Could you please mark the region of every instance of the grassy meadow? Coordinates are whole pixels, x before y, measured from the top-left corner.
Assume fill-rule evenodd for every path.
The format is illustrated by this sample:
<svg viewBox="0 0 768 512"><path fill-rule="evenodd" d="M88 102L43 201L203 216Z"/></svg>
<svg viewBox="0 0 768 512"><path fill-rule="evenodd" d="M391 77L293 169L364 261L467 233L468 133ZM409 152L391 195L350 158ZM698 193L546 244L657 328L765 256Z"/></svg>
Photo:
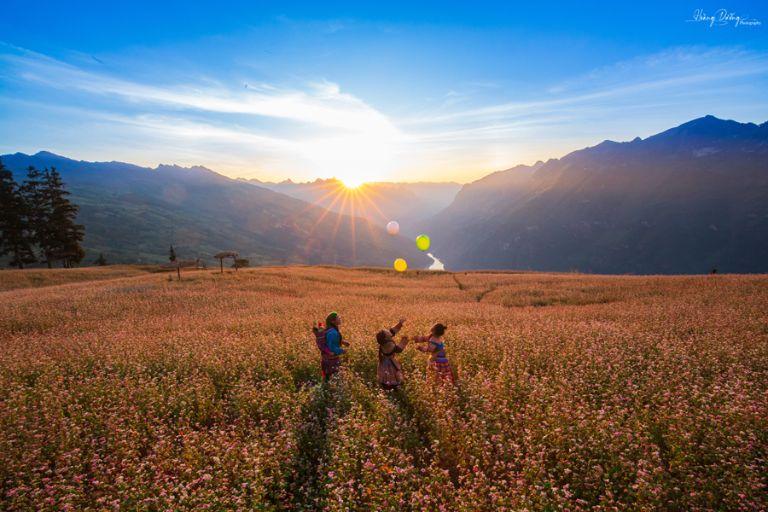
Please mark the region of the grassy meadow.
<svg viewBox="0 0 768 512"><path fill-rule="evenodd" d="M113 266L75 268L64 271L57 269L47 269L35 268L22 271L4 269L0 271L0 292L22 288L46 287L54 285L111 279L134 276L150 272L157 272L158 266L115 265Z"/></svg>
<svg viewBox="0 0 768 512"><path fill-rule="evenodd" d="M307 267L246 269L221 275L210 271L185 272L181 281L137 267L109 267L76 270L0 271L0 510L483 510L765 510L768 506L768 277L722 275L666 277L596 276L573 274L441 273ZM409 346L401 356L407 380L403 389L389 394L376 387L376 330L393 325L400 316L408 318L403 335L425 334L437 320L448 324L446 350L458 374L457 386L432 386L425 378L426 356ZM319 385L319 358L309 326L334 309L342 315L342 333L351 343L343 372L328 385Z"/></svg>

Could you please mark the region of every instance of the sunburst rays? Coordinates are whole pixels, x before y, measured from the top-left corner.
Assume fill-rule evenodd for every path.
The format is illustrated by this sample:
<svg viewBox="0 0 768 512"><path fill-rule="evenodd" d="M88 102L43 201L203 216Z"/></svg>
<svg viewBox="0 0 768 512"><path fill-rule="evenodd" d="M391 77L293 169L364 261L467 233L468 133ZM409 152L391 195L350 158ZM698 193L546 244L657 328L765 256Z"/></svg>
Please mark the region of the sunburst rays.
<svg viewBox="0 0 768 512"><path fill-rule="evenodd" d="M356 262L357 248L357 223L362 220L372 241L378 245L382 242L381 232L375 228L376 221L387 222L387 216L376 203L377 191L364 182L354 187L349 186L346 181L335 181L331 187L296 215L300 215L315 207L324 208L310 229L310 234L315 234L318 229L324 229L324 221L333 222L333 227L329 232L323 233L323 237L328 237L331 243L342 251L348 250L353 262ZM307 241L306 251L310 248L312 236Z"/></svg>

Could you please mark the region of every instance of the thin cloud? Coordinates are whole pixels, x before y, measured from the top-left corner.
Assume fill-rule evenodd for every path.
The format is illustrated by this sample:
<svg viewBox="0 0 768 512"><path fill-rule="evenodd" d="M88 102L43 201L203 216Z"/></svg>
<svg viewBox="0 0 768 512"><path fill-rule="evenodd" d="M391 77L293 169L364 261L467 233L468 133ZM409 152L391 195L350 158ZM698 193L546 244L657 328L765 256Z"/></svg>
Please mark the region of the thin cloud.
<svg viewBox="0 0 768 512"><path fill-rule="evenodd" d="M222 87L187 85L168 87L154 86L112 77L105 74L92 72L32 51L17 48L17 52L2 54L0 58L8 63L18 77L27 81L39 83L52 88L83 92L103 96L116 96L131 102L163 105L224 114L241 114L286 119L302 123L350 131L375 131L381 135L398 136L398 131L386 116L355 96L342 92L337 84L329 82L318 82L310 84L309 90L281 90L266 84L253 85L237 90Z"/></svg>
<svg viewBox="0 0 768 512"><path fill-rule="evenodd" d="M115 75L115 66L104 66L86 58L64 61L7 44L0 44L0 83L19 83L58 93L57 105L78 108L88 99L88 111L73 112L71 119L95 133L122 137L142 154L168 154L168 158L187 161L204 156L203 164L216 168L225 167L231 175L254 175L254 168L264 169L262 174L311 177L350 176L361 171L382 180L441 170L459 175L461 167L483 172L555 156L609 138L643 136L699 115L717 113L724 97L751 98L752 102L727 102L728 112L765 113L765 96L757 91L768 75L768 54L730 48L678 48L616 63L546 87L527 101L480 103L504 93L499 84L466 82L427 102L407 117L394 118L344 90L338 83L322 79L304 82L300 87L286 88L261 80L247 81L245 76L230 84L203 75L193 83L158 84L146 79ZM27 108L48 114L54 107L41 105Z"/></svg>
<svg viewBox="0 0 768 512"><path fill-rule="evenodd" d="M768 71L768 54L732 49L709 49L688 48L671 50L623 62L595 70L591 73L562 84L553 85L549 90L556 93L554 98L522 102L507 102L435 116L428 116L403 120L402 125L407 126L442 123L471 122L488 122L530 112L548 111L601 101L609 111L616 101L632 102L634 98L637 102L642 94L667 92L672 93L691 88L713 86L738 78L765 75ZM572 92L568 96L561 93Z"/></svg>
<svg viewBox="0 0 768 512"><path fill-rule="evenodd" d="M194 141L210 148L226 147L242 154L271 155L282 155L284 161L304 174L309 172L350 178L364 167L371 177L382 178L396 165L390 159L405 136L385 115L353 95L343 92L338 84L324 80L310 82L302 89L286 89L267 84L227 87L214 80L201 80L196 84L162 86L120 78L98 71L94 71L27 50L15 48L13 52L0 54L0 58L11 75L7 80L18 80L69 94L76 103L86 99L102 98L93 105L112 115L110 122L133 127L137 133L154 132L160 140ZM294 123L289 130L277 123L282 120ZM275 137L279 133L286 133L285 138ZM138 112L133 115L122 115L126 112Z"/></svg>

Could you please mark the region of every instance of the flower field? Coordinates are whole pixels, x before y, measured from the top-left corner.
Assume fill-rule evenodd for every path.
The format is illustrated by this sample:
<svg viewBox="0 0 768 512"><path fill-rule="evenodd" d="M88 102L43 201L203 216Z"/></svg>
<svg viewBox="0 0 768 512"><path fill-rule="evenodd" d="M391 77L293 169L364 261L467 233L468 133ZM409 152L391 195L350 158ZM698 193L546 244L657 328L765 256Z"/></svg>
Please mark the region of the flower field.
<svg viewBox="0 0 768 512"><path fill-rule="evenodd" d="M0 275L0 292L20 288L56 285L85 281L92 281L132 276L152 271L157 271L158 266L118 265L98 267L75 268L63 273L60 269L27 269L22 272L3 269Z"/></svg>
<svg viewBox="0 0 768 512"><path fill-rule="evenodd" d="M574 274L440 273L306 267L246 269L236 273L188 272L179 283L162 274L80 270L76 283L60 276L70 271L47 271L32 284L17 271L0 271L0 471L0 510L447 510L768 510L768 277L723 275L678 277L591 276ZM393 325L400 316L408 318L403 335L426 334L435 321L448 324L446 350L458 374L457 386L435 386L425 378L426 357L409 346L401 356L407 381L403 389L389 394L376 387L376 330ZM342 373L327 385L320 385L319 358L309 326L334 309L342 315L344 337L351 342Z"/></svg>

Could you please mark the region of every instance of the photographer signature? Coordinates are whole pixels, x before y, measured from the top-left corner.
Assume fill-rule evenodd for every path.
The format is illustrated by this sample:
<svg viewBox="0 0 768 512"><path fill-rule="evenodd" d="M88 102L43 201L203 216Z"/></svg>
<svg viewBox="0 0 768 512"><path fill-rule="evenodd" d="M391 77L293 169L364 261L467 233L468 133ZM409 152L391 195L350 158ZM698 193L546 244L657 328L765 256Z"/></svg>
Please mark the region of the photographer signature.
<svg viewBox="0 0 768 512"><path fill-rule="evenodd" d="M719 9L711 15L707 14L703 9L695 9L692 18L684 21L689 22L699 22L707 24L709 27L722 26L733 24L734 27L745 26L758 26L762 25L761 21L746 16L740 16L733 12L731 12L726 9Z"/></svg>

